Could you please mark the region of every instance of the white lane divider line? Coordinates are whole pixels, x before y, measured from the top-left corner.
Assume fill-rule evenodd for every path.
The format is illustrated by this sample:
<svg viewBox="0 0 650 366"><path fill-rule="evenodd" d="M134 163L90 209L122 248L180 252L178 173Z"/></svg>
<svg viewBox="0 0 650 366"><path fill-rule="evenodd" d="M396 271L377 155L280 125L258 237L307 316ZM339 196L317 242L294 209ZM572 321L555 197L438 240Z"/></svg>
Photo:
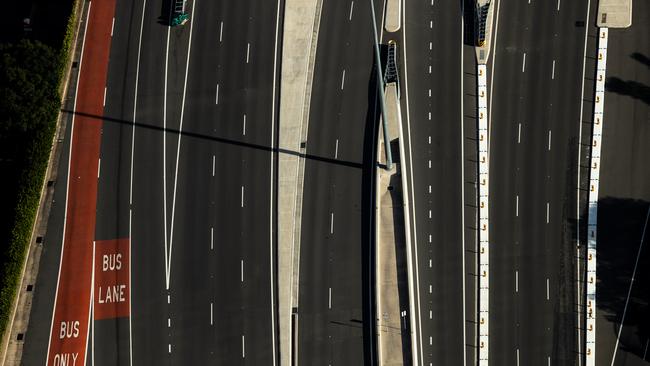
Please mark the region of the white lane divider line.
<svg viewBox="0 0 650 366"><path fill-rule="evenodd" d="M331 286L328 290L328 309L331 309L332 307L332 290Z"/></svg>
<svg viewBox="0 0 650 366"><path fill-rule="evenodd" d="M521 142L521 123L518 123L518 136L517 140L518 144Z"/></svg>
<svg viewBox="0 0 650 366"><path fill-rule="evenodd" d="M98 159L98 165L97 176L98 180L100 178L101 166L101 158Z"/></svg>
<svg viewBox="0 0 650 366"><path fill-rule="evenodd" d="M171 328L171 320L169 317L168 320L167 324L168 328Z"/></svg>
<svg viewBox="0 0 650 366"><path fill-rule="evenodd" d="M431 194L432 192L432 187L430 184L428 187L428 193Z"/></svg>
<svg viewBox="0 0 650 366"><path fill-rule="evenodd" d="M429 219L432 219L432 210L428 210L428 213Z"/></svg>
<svg viewBox="0 0 650 366"><path fill-rule="evenodd" d="M547 278L546 281L546 299L548 300L550 299L549 278Z"/></svg>
<svg viewBox="0 0 650 366"><path fill-rule="evenodd" d="M432 120L432 116L431 112L428 112L428 120L431 121Z"/></svg>
<svg viewBox="0 0 650 366"><path fill-rule="evenodd" d="M334 215L333 211L330 215L330 234L333 234L334 219Z"/></svg>
<svg viewBox="0 0 650 366"><path fill-rule="evenodd" d="M338 157L339 140L340 139L336 139L335 146L335 159L339 158Z"/></svg>
<svg viewBox="0 0 650 366"><path fill-rule="evenodd" d="M103 101L103 106L104 108L106 103L107 87L104 88Z"/></svg>
<svg viewBox="0 0 650 366"><path fill-rule="evenodd" d="M522 73L525 72L526 58L526 54L524 51L523 55L522 66Z"/></svg>
<svg viewBox="0 0 650 366"><path fill-rule="evenodd" d="M516 352L516 358L517 366L519 366L520 362L519 363L520 359L519 354L519 350L517 347Z"/></svg>
<svg viewBox="0 0 650 366"><path fill-rule="evenodd" d="M112 20L111 31L110 36L113 37L114 30L115 18L114 16Z"/></svg>
<svg viewBox="0 0 650 366"><path fill-rule="evenodd" d="M551 150L551 146L552 132L550 129L548 132L548 148L549 152Z"/></svg>
<svg viewBox="0 0 650 366"><path fill-rule="evenodd" d="M518 274L518 270L516 270L515 273L515 292L518 293L518 289L519 285L518 287L519 281Z"/></svg>
<svg viewBox="0 0 650 366"><path fill-rule="evenodd" d="M244 199L245 189L243 185L241 187L241 206L243 209L244 205Z"/></svg>
<svg viewBox="0 0 650 366"><path fill-rule="evenodd" d="M170 304L171 303L170 296L171 295L167 295L167 303Z"/></svg>
<svg viewBox="0 0 650 366"><path fill-rule="evenodd" d="M549 214L550 209L549 211L550 204L551 203L547 202L546 207L546 222L548 225L549 221L550 212Z"/></svg>
<svg viewBox="0 0 650 366"><path fill-rule="evenodd" d="M552 65L552 79L554 79L555 73L555 60L553 60Z"/></svg>
<svg viewBox="0 0 650 366"><path fill-rule="evenodd" d="M432 42L429 42L429 49L431 52L432 48Z"/></svg>
<svg viewBox="0 0 650 366"><path fill-rule="evenodd" d="M547 358L548 361L547 364L549 366L551 365L551 360L549 355Z"/></svg>
<svg viewBox="0 0 650 366"><path fill-rule="evenodd" d="M648 339L647 338L646 343L643 356L642 359L645 360L646 360L647 353L649 344L650 343L650 339Z"/></svg>
<svg viewBox="0 0 650 366"><path fill-rule="evenodd" d="M168 353L171 354L172 353L172 349L171 344L168 344Z"/></svg>
<svg viewBox="0 0 650 366"><path fill-rule="evenodd" d="M433 27L433 22L434 21L430 20L430 29L434 28Z"/></svg>
<svg viewBox="0 0 650 366"><path fill-rule="evenodd" d="M220 43L222 42L223 28L223 20L222 22L221 20L220 25L219 41Z"/></svg>
<svg viewBox="0 0 650 366"><path fill-rule="evenodd" d="M342 75L341 84L340 89L343 90L344 88L345 78L345 74L346 70L344 69L343 68Z"/></svg>
<svg viewBox="0 0 650 366"><path fill-rule="evenodd" d="M210 325L213 325L213 302L211 302L210 305Z"/></svg>
<svg viewBox="0 0 650 366"><path fill-rule="evenodd" d="M247 43L246 61L247 65L249 63L250 53L250 43Z"/></svg>
<svg viewBox="0 0 650 366"><path fill-rule="evenodd" d="M432 164L431 160L428 160L428 168L431 169L432 168Z"/></svg>
<svg viewBox="0 0 650 366"><path fill-rule="evenodd" d="M214 178L215 174L215 172L216 158L214 154L212 157L212 175Z"/></svg>
<svg viewBox="0 0 650 366"><path fill-rule="evenodd" d="M211 227L210 232L210 249L213 250L214 246L213 247L214 241L214 229L215 228Z"/></svg>
<svg viewBox="0 0 650 366"><path fill-rule="evenodd" d="M430 89L428 89L428 97L432 97L432 90Z"/></svg>
<svg viewBox="0 0 650 366"><path fill-rule="evenodd" d="M519 211L519 197L520 196L516 195L516 217L518 217Z"/></svg>
<svg viewBox="0 0 650 366"><path fill-rule="evenodd" d="M240 263L240 282L244 283L244 260L242 259Z"/></svg>
<svg viewBox="0 0 650 366"><path fill-rule="evenodd" d="M219 85L217 82L216 87L216 93L215 104L218 105L219 99Z"/></svg>
<svg viewBox="0 0 650 366"><path fill-rule="evenodd" d="M243 115L243 120L242 135L245 136L246 134L246 114Z"/></svg>
<svg viewBox="0 0 650 366"><path fill-rule="evenodd" d="M432 67L430 64L428 68L428 73L431 74L432 72Z"/></svg>
<svg viewBox="0 0 650 366"><path fill-rule="evenodd" d="M429 288L429 294L432 294L432 286L430 283Z"/></svg>
<svg viewBox="0 0 650 366"><path fill-rule="evenodd" d="M428 136L428 144L431 145L432 143L432 141L431 136Z"/></svg>
<svg viewBox="0 0 650 366"><path fill-rule="evenodd" d="M245 358L245 335L242 335L242 358Z"/></svg>
<svg viewBox="0 0 650 366"><path fill-rule="evenodd" d="M351 1L351 3L349 15L349 20L351 21L353 13L354 3L354 1Z"/></svg>
<svg viewBox="0 0 650 366"><path fill-rule="evenodd" d="M557 5L557 11L560 11L560 6L561 0L558 0Z"/></svg>

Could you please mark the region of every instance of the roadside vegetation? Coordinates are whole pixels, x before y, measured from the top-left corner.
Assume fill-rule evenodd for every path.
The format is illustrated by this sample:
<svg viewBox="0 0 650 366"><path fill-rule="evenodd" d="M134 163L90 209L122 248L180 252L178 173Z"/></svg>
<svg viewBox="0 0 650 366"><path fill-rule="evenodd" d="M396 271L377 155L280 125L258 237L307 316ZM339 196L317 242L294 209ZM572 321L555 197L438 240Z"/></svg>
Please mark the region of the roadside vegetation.
<svg viewBox="0 0 650 366"><path fill-rule="evenodd" d="M17 19L11 19L6 22L2 34L0 41L0 334L4 335L17 293L23 263L28 252L32 229L37 211L60 108L62 84L75 29L74 0L51 2L43 0L34 0L19 4L24 8L16 9ZM28 26L23 19L29 17Z"/></svg>

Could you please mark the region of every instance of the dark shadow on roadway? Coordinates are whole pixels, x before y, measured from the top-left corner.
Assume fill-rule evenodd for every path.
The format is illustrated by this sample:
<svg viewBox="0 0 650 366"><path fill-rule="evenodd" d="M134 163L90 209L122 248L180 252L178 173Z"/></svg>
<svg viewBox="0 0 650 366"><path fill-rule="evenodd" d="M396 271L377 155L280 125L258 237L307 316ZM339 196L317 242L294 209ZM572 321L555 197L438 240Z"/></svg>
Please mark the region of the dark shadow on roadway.
<svg viewBox="0 0 650 366"><path fill-rule="evenodd" d="M598 273L597 294L597 311L612 325L609 329L600 327L599 332L612 331L615 339L623 314L632 275L650 202L646 201L626 198L606 197L598 201L598 226L597 269ZM621 334L619 348L642 358L647 341L650 337L650 247L650 228L646 228L645 237L637 271L624 320L624 330Z"/></svg>
<svg viewBox="0 0 650 366"><path fill-rule="evenodd" d="M605 87L606 91L628 96L629 96L635 99L638 99L643 102L650 105L650 86L633 80L628 80L626 81L616 77L608 77L606 81Z"/></svg>
<svg viewBox="0 0 650 366"><path fill-rule="evenodd" d="M178 134L180 133L182 136L202 139L210 141L238 146L270 152L277 152L283 154L289 154L308 159L359 169L363 167L363 164L349 161L345 161L308 154L303 154L299 152L290 150L277 148L273 149L268 146L244 142L230 139L192 132L184 131L179 131L178 129L164 128L145 123L132 121L116 118L80 112L76 112L62 108L62 112L99 120L127 125L130 126L134 124L139 128L148 129L163 132Z"/></svg>

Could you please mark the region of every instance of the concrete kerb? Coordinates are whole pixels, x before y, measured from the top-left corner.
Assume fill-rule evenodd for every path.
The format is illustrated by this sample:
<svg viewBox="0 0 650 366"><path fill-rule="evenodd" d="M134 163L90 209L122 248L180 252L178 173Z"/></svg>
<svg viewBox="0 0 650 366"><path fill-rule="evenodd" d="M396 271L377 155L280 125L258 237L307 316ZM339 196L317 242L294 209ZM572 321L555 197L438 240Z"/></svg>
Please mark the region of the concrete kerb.
<svg viewBox="0 0 650 366"><path fill-rule="evenodd" d="M305 146L301 147L301 142L305 141L307 136L310 98L319 22L322 0L286 0L285 5L283 39L279 129L279 151L289 152L279 154L278 181L278 303L279 324L280 365L287 366L291 365L294 358L292 342L292 312L298 305L298 279L300 244L300 229Z"/></svg>
<svg viewBox="0 0 650 366"><path fill-rule="evenodd" d="M38 208L31 232L30 243L22 266L20 280L17 289L10 318L10 322L6 328L0 344L0 358L2 366L6 364L9 353L14 354L14 361L20 361L22 350L22 341L11 341L11 336L27 330L31 308L31 300L21 295L21 289L26 288L29 279L36 279L38 272L38 264L40 260L40 253L34 245L37 229L41 228L45 231L51 206L45 199L48 195L48 182L56 179L58 174L57 169L61 151L61 142L65 133L66 124L63 116L63 112L59 111L57 118L57 124L53 136L48 164L41 189ZM74 5L75 23L75 34L70 48L64 76L60 82L60 100L62 106L66 102L72 75L72 66L77 56L80 28L83 21L83 10L86 2L77 0ZM30 269L29 274L26 268Z"/></svg>

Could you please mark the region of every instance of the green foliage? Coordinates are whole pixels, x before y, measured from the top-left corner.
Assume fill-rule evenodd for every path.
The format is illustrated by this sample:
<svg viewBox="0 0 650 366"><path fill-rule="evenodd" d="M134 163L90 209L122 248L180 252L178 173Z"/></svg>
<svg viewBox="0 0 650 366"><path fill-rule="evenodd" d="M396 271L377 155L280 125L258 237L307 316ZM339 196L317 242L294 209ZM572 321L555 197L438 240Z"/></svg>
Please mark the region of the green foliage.
<svg viewBox="0 0 650 366"><path fill-rule="evenodd" d="M60 92L74 37L76 21L75 12L76 6L73 6L67 22L66 33L62 40L60 49L54 49L38 41L22 40L14 44L0 44L0 146L0 158L10 158L16 165L15 176L7 178L13 180L11 184L15 195L13 199L14 207L2 208L11 212L8 218L12 220L0 234L0 334L4 334L7 326L20 281L21 271L30 242L32 229L38 208L42 186L47 167L60 106Z"/></svg>

